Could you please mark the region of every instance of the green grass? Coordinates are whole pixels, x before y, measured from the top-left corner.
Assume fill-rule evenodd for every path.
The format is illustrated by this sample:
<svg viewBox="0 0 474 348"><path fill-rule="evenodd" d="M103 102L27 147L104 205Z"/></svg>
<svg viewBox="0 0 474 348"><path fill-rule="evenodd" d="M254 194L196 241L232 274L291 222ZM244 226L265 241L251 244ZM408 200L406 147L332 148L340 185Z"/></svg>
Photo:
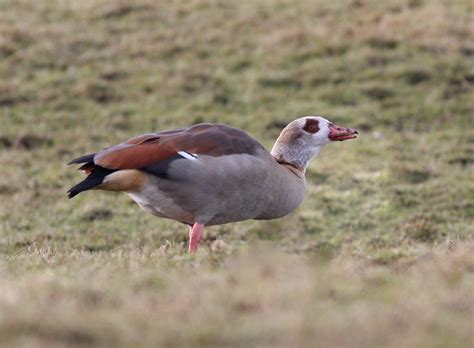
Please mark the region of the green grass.
<svg viewBox="0 0 474 348"><path fill-rule="evenodd" d="M474 294L474 174L473 31L472 21L473 5L469 0L311 1L262 0L258 1L44 1L0 2L0 232L0 341L11 346L224 346L310 346L316 342L328 347L470 346L473 339ZM64 192L82 178L80 173L64 164L71 159L142 133L191 125L198 122L219 122L242 128L270 148L283 126L298 116L318 114L343 125L360 129L359 140L328 145L307 170L308 194L302 206L290 216L276 221L249 221L206 229L204 245L193 258L186 254L187 229L177 223L147 215L124 195L92 191L68 201Z"/></svg>

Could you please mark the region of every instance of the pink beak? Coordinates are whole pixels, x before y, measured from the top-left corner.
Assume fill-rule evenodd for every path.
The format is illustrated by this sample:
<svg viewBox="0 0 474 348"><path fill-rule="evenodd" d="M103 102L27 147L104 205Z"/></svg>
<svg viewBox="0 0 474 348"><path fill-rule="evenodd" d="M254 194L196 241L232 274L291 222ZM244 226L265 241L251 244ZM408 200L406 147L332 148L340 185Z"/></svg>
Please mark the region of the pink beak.
<svg viewBox="0 0 474 348"><path fill-rule="evenodd" d="M358 131L355 129L347 128L332 124L330 124L329 127L329 132L328 136L329 140L334 141L342 141L355 138L357 137Z"/></svg>

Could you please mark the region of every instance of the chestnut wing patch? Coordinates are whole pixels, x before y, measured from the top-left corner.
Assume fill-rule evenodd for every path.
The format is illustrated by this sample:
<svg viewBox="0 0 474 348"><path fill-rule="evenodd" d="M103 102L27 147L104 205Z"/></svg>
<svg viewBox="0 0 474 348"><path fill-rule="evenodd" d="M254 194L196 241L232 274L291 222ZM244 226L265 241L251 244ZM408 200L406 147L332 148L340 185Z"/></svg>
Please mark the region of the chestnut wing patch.
<svg viewBox="0 0 474 348"><path fill-rule="evenodd" d="M99 166L110 169L141 169L166 178L166 172L171 162L177 159L199 160L199 155L222 156L245 153L254 155L258 149L264 148L261 144L244 132L228 126L212 124L199 124L189 128L143 135L130 139L123 143L100 151L94 157L94 163Z"/></svg>

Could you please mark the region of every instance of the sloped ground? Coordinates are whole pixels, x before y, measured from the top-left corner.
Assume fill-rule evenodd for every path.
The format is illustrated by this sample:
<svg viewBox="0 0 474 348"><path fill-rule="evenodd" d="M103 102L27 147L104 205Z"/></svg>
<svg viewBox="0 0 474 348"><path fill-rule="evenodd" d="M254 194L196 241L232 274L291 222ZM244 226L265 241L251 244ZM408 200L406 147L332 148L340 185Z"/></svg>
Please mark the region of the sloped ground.
<svg viewBox="0 0 474 348"><path fill-rule="evenodd" d="M222 1L59 1L0 2L0 163L0 341L12 346L116 346L177 345L200 346L312 346L317 342L326 347L470 346L473 340L474 292L473 214L474 106L472 100L474 77L473 5L469 0L443 1ZM288 218L270 222L252 221L206 229L205 245L194 258L185 254L187 230L180 224L146 215L124 195L91 191L69 202L64 192L82 176L64 165L68 160L144 132L187 126L199 122L221 122L244 129L270 147L283 126L294 118L309 114L324 115L332 121L362 130L359 140L329 145L307 169L308 195L302 206Z"/></svg>

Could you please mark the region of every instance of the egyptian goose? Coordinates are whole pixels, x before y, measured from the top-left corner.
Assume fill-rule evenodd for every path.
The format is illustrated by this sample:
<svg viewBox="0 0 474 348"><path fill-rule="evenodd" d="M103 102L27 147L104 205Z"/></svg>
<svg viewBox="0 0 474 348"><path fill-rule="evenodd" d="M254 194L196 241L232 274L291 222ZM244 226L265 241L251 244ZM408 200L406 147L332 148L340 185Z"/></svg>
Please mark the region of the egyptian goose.
<svg viewBox="0 0 474 348"><path fill-rule="evenodd" d="M86 173L87 177L68 191L69 199L89 189L126 192L144 210L154 215L175 220L186 224L190 227L188 251L192 253L197 250L204 226L216 225L251 219L273 219L285 216L300 206L305 194L305 170L309 162L329 141L340 141L355 138L358 130L337 126L320 116L307 116L295 120L284 128L270 152L265 149L259 142L241 130L224 125L205 123L184 128L137 136L117 145L72 160L69 164L83 164L79 169Z"/></svg>

